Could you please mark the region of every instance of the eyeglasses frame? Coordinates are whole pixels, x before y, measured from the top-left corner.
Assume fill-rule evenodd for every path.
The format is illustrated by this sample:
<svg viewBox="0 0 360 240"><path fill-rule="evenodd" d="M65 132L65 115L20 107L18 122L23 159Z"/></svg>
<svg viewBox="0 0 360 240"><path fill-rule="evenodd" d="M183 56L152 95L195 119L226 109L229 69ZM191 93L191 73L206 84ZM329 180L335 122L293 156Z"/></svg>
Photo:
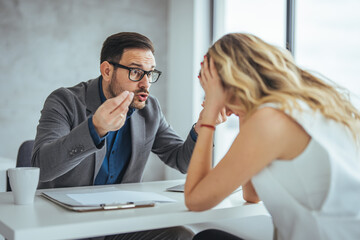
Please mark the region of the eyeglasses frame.
<svg viewBox="0 0 360 240"><path fill-rule="evenodd" d="M150 81L148 82L153 83L157 82L160 77L162 73L161 71L154 69L155 70L146 71L140 68L134 67L128 67L121 64L110 61L108 61L109 63L115 67L116 67L128 70L129 72L129 73L128 77L130 81L137 82L141 81L145 75L145 74L148 75L153 72L157 73L159 74L156 80L154 81ZM137 69L142 71L144 72L142 76L141 76L139 80L133 80L130 78L130 74L133 69ZM152 77L151 80L153 79Z"/></svg>

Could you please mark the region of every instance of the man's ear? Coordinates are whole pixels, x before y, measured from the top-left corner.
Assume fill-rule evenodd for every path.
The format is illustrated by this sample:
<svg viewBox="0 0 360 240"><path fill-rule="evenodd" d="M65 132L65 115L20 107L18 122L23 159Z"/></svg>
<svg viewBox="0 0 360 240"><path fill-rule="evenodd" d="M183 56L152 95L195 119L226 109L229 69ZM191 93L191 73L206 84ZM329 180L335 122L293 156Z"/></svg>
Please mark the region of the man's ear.
<svg viewBox="0 0 360 240"><path fill-rule="evenodd" d="M104 81L109 81L111 80L114 69L114 67L107 61L105 61L101 63L100 68L101 73Z"/></svg>

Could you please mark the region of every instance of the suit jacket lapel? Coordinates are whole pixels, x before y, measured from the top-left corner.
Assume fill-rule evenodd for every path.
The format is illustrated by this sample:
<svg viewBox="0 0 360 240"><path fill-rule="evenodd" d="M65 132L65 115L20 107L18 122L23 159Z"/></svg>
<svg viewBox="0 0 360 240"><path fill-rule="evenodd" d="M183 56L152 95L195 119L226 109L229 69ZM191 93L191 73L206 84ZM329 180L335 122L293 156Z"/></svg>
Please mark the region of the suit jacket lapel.
<svg viewBox="0 0 360 240"><path fill-rule="evenodd" d="M122 180L122 182L132 182L132 176L138 176L137 171L138 173L139 169L137 169L137 161L139 161L142 151L145 141L145 121L143 116L139 114L139 110L136 110L132 115L130 119L131 127L132 154L127 168Z"/></svg>
<svg viewBox="0 0 360 240"><path fill-rule="evenodd" d="M94 114L97 109L101 104L101 101L99 91L99 83L100 79L102 76L99 77L93 80L90 80L87 88L85 102L86 100L87 111L87 115L88 117ZM106 152L106 142L105 140L105 144L101 150L96 152L94 162L95 160L94 176L93 181L95 181L95 179L100 168L103 162Z"/></svg>
<svg viewBox="0 0 360 240"><path fill-rule="evenodd" d="M86 100L87 111L88 115L94 114L97 109L101 104L101 101L99 91L99 81L101 77L101 76L97 78L89 81L86 93L85 92L86 96L85 102Z"/></svg>

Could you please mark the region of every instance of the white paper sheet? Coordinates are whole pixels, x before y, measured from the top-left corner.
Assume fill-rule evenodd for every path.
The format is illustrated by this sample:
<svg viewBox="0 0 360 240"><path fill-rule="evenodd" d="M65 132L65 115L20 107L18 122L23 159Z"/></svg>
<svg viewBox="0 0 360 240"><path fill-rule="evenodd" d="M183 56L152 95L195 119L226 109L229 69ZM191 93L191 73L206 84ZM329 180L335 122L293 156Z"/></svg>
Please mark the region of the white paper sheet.
<svg viewBox="0 0 360 240"><path fill-rule="evenodd" d="M88 193L67 194L67 196L80 203L84 205L91 205L104 204L108 205L115 204L122 204L130 202L176 202L176 200L166 197L156 193L150 192L125 191L119 191L98 192Z"/></svg>

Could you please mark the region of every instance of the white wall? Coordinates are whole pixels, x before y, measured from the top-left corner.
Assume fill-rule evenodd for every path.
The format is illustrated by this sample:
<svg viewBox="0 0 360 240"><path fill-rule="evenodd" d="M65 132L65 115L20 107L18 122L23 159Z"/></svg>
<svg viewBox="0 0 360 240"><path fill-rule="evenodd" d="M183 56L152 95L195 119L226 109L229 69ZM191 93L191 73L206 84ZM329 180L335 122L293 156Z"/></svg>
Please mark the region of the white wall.
<svg viewBox="0 0 360 240"><path fill-rule="evenodd" d="M15 159L19 145L25 140L35 138L36 128L45 98L55 89L62 86L72 86L78 83L99 76L99 62L101 46L107 36L122 31L136 31L148 36L154 43L156 50L155 54L158 68L164 73L159 81L151 87L151 93L158 98L166 115L167 109L167 96L166 91L168 82L168 0L162 0L109 0L105 1L94 0L61 1L53 0L0 0L0 51L2 56L0 60L1 82L0 94L1 98L0 105L0 156ZM163 178L163 166L150 173L149 178Z"/></svg>
<svg viewBox="0 0 360 240"><path fill-rule="evenodd" d="M192 125L197 121L201 108L201 104L203 97L199 82L197 77L200 69L200 63L210 44L210 34L209 30L210 22L209 0L171 0L169 7L169 50L168 54L169 64L169 70L168 99L168 121L176 131L184 138L188 135ZM166 168L166 179L175 179L184 178L185 176L172 169Z"/></svg>

